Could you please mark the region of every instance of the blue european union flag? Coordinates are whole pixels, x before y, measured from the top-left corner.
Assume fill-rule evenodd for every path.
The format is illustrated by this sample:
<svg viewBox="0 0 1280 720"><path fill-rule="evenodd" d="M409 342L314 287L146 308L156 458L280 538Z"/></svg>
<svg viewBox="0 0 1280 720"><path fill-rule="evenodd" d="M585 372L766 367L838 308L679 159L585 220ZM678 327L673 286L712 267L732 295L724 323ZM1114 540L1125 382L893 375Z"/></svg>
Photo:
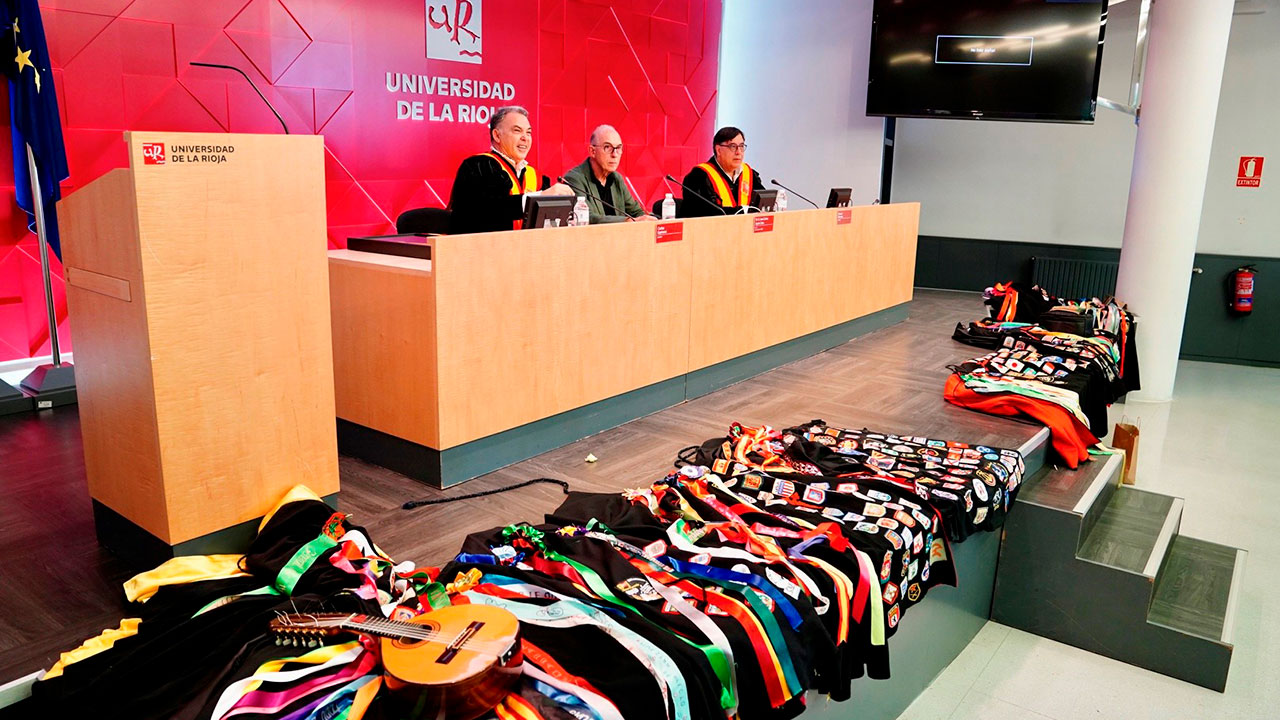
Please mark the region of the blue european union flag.
<svg viewBox="0 0 1280 720"><path fill-rule="evenodd" d="M55 204L61 196L59 184L69 173L49 55L37 0L3 0L0 4L0 33L5 39L0 45L0 63L9 82L10 106L16 199L19 207L33 217L29 226L34 231L34 204L26 148L30 145L39 176L39 189L45 216L46 238L56 256L61 259Z"/></svg>

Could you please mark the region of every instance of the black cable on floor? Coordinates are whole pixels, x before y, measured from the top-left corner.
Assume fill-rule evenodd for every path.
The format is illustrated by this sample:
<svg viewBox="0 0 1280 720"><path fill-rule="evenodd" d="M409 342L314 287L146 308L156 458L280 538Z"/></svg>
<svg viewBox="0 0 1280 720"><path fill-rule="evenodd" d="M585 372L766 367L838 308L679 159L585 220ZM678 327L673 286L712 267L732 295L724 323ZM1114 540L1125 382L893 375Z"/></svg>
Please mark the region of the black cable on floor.
<svg viewBox="0 0 1280 720"><path fill-rule="evenodd" d="M570 491L568 483L565 481L547 478L536 478L527 481L503 487L453 497L410 501L403 503L402 509L409 510L422 506L440 504L470 499L492 495L524 487L538 483L549 483L561 486L563 493L567 495Z"/></svg>

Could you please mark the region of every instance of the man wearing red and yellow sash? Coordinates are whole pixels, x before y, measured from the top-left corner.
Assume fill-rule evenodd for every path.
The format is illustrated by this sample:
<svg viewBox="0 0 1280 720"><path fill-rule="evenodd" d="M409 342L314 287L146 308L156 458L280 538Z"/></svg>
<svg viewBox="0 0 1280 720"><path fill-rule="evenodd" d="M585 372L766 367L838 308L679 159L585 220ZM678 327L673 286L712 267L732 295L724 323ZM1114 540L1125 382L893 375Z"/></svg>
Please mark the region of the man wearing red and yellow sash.
<svg viewBox="0 0 1280 720"><path fill-rule="evenodd" d="M697 165L683 179L683 197L680 209L680 217L695 217L735 213L752 204L753 192L765 189L760 177L744 160L746 144L743 132L735 127L725 127L718 130L713 138L714 154L707 162Z"/></svg>
<svg viewBox="0 0 1280 720"><path fill-rule="evenodd" d="M519 106L506 106L495 111L489 123L491 147L489 151L471 156L462 162L455 177L450 202L450 234L472 233L519 229L524 213L524 204L526 196L539 194L560 195L573 195L573 190L561 183L546 188L547 183L526 160L532 143L532 132L527 110Z"/></svg>

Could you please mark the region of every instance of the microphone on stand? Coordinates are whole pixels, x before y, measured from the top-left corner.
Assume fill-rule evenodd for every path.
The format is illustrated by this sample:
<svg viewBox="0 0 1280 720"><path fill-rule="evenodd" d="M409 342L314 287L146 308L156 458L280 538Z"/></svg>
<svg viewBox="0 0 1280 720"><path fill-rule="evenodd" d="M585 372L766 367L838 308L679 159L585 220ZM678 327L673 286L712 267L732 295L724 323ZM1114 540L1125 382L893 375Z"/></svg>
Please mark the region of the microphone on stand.
<svg viewBox="0 0 1280 720"><path fill-rule="evenodd" d="M776 178L772 178L770 183L789 192L812 205L816 209L820 209L819 205L808 198L802 195L798 192L782 184Z"/></svg>
<svg viewBox="0 0 1280 720"><path fill-rule="evenodd" d="M607 201L602 196L597 198L605 207L618 213L621 215L629 217L626 213ZM559 176L556 180L557 183L569 185L563 176Z"/></svg>
<svg viewBox="0 0 1280 720"><path fill-rule="evenodd" d="M191 62L190 65L195 66L215 68L230 70L238 73L243 76L250 86L260 98L281 124L285 134L290 134L287 126L280 115L248 75L238 68L230 65L200 62Z"/></svg>
<svg viewBox="0 0 1280 720"><path fill-rule="evenodd" d="M688 193L701 200L718 210L723 215L728 215L728 214L723 207L704 196L691 190L683 185L669 174L664 176L665 180L682 185L682 193Z"/></svg>

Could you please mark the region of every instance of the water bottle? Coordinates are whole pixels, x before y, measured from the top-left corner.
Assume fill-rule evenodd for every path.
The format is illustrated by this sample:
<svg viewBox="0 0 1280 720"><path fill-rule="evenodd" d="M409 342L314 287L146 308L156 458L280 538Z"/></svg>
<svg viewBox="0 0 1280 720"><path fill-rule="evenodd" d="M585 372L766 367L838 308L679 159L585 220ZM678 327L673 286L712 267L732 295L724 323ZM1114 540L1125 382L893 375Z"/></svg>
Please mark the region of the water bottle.
<svg viewBox="0 0 1280 720"><path fill-rule="evenodd" d="M787 195L785 190L780 189L777 193L775 211L778 212L786 211L788 203Z"/></svg>
<svg viewBox="0 0 1280 720"><path fill-rule="evenodd" d="M675 218L676 210L675 201L671 193L666 193L665 197L662 203L662 212L661 216L663 220L670 220Z"/></svg>
<svg viewBox="0 0 1280 720"><path fill-rule="evenodd" d="M573 223L577 226L585 226L589 224L589 208L585 196L578 196L573 209Z"/></svg>

